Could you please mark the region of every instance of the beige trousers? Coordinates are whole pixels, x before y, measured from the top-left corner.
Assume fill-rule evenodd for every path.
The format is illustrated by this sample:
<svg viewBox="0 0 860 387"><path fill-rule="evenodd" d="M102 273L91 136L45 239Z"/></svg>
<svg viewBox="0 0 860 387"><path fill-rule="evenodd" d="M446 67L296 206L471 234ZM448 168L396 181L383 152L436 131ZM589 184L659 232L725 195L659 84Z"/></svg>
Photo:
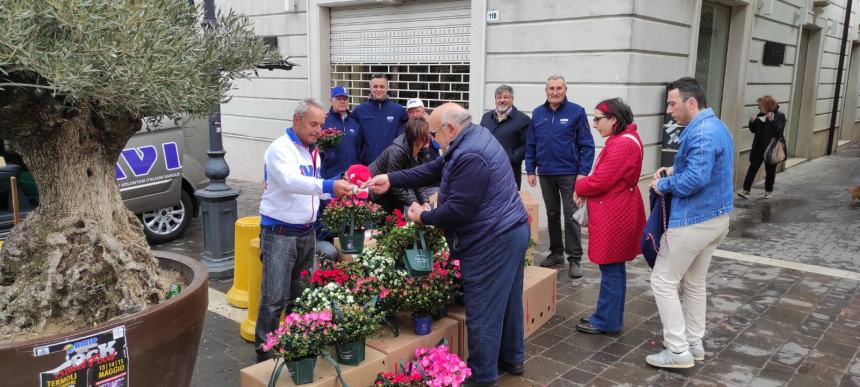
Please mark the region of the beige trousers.
<svg viewBox="0 0 860 387"><path fill-rule="evenodd" d="M687 350L690 343L697 343L701 341L705 331L706 311L706 277L713 253L728 233L730 215L724 215L698 224L668 229L661 239L661 245L651 277L651 286L662 322L665 347L677 353ZM684 293L679 299L679 284Z"/></svg>

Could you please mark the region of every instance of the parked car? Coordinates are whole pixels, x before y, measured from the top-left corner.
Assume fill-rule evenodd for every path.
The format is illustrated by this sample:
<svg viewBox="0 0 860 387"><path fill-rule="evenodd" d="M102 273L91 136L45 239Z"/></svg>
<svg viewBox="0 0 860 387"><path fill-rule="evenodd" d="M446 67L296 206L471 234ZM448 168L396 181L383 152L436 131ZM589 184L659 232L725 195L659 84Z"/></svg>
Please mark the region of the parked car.
<svg viewBox="0 0 860 387"><path fill-rule="evenodd" d="M208 123L206 119L194 119L186 117L176 121L165 119L157 126L144 123L144 128L130 139L116 163L117 186L127 207L139 217L144 226L144 232L149 243L156 244L166 242L181 237L193 218L200 214L200 205L194 194L196 190L205 187L208 180L204 173L207 160L208 138ZM0 167L0 193L7 197L0 199L0 239L5 239L13 225L13 216L9 194L9 176L18 176L19 209L22 217L38 205L38 190L32 177L23 165L19 158L7 157L7 167Z"/></svg>

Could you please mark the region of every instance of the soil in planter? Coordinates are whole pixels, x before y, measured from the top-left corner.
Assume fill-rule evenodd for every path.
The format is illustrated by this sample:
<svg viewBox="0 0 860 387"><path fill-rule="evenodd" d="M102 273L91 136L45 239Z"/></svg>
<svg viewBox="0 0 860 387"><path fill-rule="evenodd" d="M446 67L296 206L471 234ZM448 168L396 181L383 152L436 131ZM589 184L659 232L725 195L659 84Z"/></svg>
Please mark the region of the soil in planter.
<svg viewBox="0 0 860 387"><path fill-rule="evenodd" d="M13 328L6 326L0 326L0 342L14 342L27 340L40 337L45 337L72 331L85 327L86 326L74 323L69 319L65 319L61 316L60 318L46 324L44 328L40 330L22 333L13 331ZM158 276L162 289L168 290L172 284L180 284L182 291L185 291L188 283L179 272L163 268L159 268Z"/></svg>

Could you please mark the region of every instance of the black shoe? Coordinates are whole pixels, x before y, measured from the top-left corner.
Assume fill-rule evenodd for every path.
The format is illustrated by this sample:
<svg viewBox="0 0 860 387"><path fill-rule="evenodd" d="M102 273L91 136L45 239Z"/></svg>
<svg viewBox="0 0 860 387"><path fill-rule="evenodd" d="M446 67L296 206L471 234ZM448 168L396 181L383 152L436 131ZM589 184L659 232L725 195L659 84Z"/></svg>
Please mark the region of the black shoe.
<svg viewBox="0 0 860 387"><path fill-rule="evenodd" d="M562 255L552 253L546 257L540 264L541 267L549 267L561 264L564 262L563 257Z"/></svg>
<svg viewBox="0 0 860 387"><path fill-rule="evenodd" d="M613 335L619 332L608 332L597 328L593 326L589 323L581 323L576 325L576 330L583 333L592 334L606 334Z"/></svg>
<svg viewBox="0 0 860 387"><path fill-rule="evenodd" d="M524 366L522 363L515 365L508 364L500 360L498 364L498 369L500 370L516 376L520 376L524 374Z"/></svg>
<svg viewBox="0 0 860 387"><path fill-rule="evenodd" d="M569 264L569 276L574 279L582 278L584 274L580 265L579 261L570 261Z"/></svg>
<svg viewBox="0 0 860 387"><path fill-rule="evenodd" d="M472 381L470 377L469 379L466 379L462 385L464 387L497 387L500 385L496 382L490 383L480 383Z"/></svg>

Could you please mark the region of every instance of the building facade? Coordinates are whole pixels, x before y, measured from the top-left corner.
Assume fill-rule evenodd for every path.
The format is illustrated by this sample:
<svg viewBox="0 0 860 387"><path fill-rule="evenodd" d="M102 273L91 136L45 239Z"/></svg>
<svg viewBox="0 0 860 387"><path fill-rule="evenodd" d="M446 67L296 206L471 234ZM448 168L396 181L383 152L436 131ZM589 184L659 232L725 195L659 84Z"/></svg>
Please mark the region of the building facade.
<svg viewBox="0 0 860 387"><path fill-rule="evenodd" d="M290 71L260 71L258 78L235 82L231 102L221 105L224 143L233 179L256 180L262 179L262 154L268 144L290 126L295 102L312 95L327 104L329 88L336 84L348 87L353 105L367 99L370 74L378 72L389 74L392 98L404 105L407 98L420 97L432 107L449 100L465 104L475 117L493 108L495 87L505 83L515 89L515 106L527 113L545 101L544 86L547 76L561 73L568 81L568 98L590 111L603 98L621 97L631 105L645 146L644 179L672 154L662 150L665 127L665 84L684 75L694 76L706 85L709 103L732 130L736 145L736 182L745 174L752 135L747 128L759 95L773 95L788 118L786 133L791 164L827 154L846 142L860 140L860 80L860 44L856 14L858 0L851 7L847 39L842 38L848 0L528 0L424 0L215 0L219 10L232 9L251 18L256 31L299 65ZM841 42L846 42L835 124L831 126ZM604 142L594 133L599 148Z"/></svg>

